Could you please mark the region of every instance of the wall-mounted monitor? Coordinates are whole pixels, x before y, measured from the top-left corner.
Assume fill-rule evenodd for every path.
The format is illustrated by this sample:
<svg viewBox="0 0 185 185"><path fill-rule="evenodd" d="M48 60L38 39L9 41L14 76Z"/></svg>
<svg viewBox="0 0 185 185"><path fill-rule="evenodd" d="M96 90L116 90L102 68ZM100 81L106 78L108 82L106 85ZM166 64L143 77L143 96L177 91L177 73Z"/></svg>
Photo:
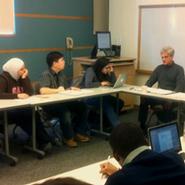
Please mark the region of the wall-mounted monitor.
<svg viewBox="0 0 185 185"><path fill-rule="evenodd" d="M97 44L97 49L103 50L110 49L112 48L111 41L111 33L108 31L104 32L96 32Z"/></svg>

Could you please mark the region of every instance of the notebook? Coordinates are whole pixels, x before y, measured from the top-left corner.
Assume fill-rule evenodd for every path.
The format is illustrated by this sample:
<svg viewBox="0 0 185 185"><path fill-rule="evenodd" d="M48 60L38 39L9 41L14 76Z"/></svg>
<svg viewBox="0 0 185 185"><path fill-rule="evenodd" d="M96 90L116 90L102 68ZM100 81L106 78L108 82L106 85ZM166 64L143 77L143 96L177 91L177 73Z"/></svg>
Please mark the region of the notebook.
<svg viewBox="0 0 185 185"><path fill-rule="evenodd" d="M159 153L167 151L174 151L180 154L184 159L184 153L182 152L182 148L178 128L176 123L171 123L167 124L163 124L158 126L148 128L148 132L151 148L152 150L157 152Z"/></svg>
<svg viewBox="0 0 185 185"><path fill-rule="evenodd" d="M113 88L119 88L123 86L125 84L126 80L126 75L124 74L119 74L119 75L114 85L113 84Z"/></svg>
<svg viewBox="0 0 185 185"><path fill-rule="evenodd" d="M95 92L91 89L80 89L78 90L66 90L59 93L60 94L70 96L77 96L90 94Z"/></svg>
<svg viewBox="0 0 185 185"><path fill-rule="evenodd" d="M155 94L164 95L166 95L174 93L174 91L168 90L157 88L153 88L147 87L147 92Z"/></svg>

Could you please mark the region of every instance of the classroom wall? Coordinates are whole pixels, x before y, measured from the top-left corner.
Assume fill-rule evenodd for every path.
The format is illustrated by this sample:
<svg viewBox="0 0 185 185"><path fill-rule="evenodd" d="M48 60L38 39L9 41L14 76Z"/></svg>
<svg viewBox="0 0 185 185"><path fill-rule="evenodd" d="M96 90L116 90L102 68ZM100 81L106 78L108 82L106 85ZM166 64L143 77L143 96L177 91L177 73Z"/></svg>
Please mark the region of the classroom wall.
<svg viewBox="0 0 185 185"><path fill-rule="evenodd" d="M95 35L96 31L107 31L109 28L109 0L93 0L93 31Z"/></svg>
<svg viewBox="0 0 185 185"><path fill-rule="evenodd" d="M72 66L71 57L89 55L94 44L95 40L93 33L93 0L31 0L27 1L23 0L15 0L15 14L16 34L11 36L7 37L0 36L0 69L4 63L11 57L18 57L22 58L25 62L30 72L30 76L33 81L39 78L41 72L46 69L45 58L48 52L55 50L61 51L65 55L66 61L66 73L69 77L72 73ZM74 49L70 51L71 50L66 50L65 39L68 36L72 37L74 41Z"/></svg>
<svg viewBox="0 0 185 185"><path fill-rule="evenodd" d="M109 0L110 5L109 8L109 29L111 30L112 36L112 42L116 44L121 44L122 48L122 55L125 56L135 57L136 59L136 66L137 64L137 55L138 33L138 6L141 5L151 5L172 4L185 4L185 0L123 0ZM138 74L137 73L135 83L139 85L143 85L148 78L148 75Z"/></svg>

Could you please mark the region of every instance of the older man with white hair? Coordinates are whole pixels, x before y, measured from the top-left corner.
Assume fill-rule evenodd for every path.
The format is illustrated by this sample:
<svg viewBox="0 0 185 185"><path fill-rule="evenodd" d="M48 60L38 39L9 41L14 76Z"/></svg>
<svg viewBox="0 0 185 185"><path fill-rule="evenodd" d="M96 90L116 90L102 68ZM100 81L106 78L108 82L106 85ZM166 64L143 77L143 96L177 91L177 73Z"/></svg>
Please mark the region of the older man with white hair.
<svg viewBox="0 0 185 185"><path fill-rule="evenodd" d="M175 52L173 48L169 47L166 47L162 48L160 53L162 61L162 64L161 64L155 68L145 85L149 87L151 87L156 83L158 83L158 87L162 89L171 90L177 92L184 92L185 88L185 80L184 71L183 67L175 63L173 59L174 58L174 54ZM170 111L173 106L173 104L168 101L158 100L159 99L145 98L141 97L141 100L139 112L139 118L140 126L144 131L146 134L146 122L148 114L148 109L149 105L152 106L157 105L161 105L169 111L166 117L170 118Z"/></svg>

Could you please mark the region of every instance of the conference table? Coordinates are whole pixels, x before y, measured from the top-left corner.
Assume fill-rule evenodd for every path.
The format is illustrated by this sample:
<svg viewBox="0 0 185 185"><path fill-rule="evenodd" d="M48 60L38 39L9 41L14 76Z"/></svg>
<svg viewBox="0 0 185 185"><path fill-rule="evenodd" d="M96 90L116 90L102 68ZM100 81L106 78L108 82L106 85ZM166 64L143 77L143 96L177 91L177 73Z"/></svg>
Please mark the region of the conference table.
<svg viewBox="0 0 185 185"><path fill-rule="evenodd" d="M0 100L0 111L2 111L4 116L3 125L4 123L4 132L5 148L4 152L1 152L0 154L4 155L10 162L10 165L14 166L18 162L18 158L10 154L9 146L8 129L8 124L7 111L21 108L30 107L32 110L32 145L30 146L25 146L25 148L36 153L39 158L43 158L45 156L45 152L40 150L36 147L36 129L35 114L37 109L42 106L48 104L62 103L86 98L95 97L97 96L100 97L100 125L101 123L100 129L100 133L105 134L107 134L103 132L103 127L102 123L103 119L102 112L103 112L102 107L102 98L104 95L116 93L116 94L120 92L120 90L118 89L92 88L94 89L83 89L79 91L69 90L57 94L41 95L35 95L30 97L26 99L12 99Z"/></svg>
<svg viewBox="0 0 185 185"><path fill-rule="evenodd" d="M152 93L145 88L143 88L139 86L129 85L125 84L123 87L119 88L104 87L87 89L83 89L79 91L69 90L56 94L42 95L35 95L23 100L19 99L7 100L0 100L0 111L4 111L4 121L5 147L5 151L4 155L9 158L11 162L10 164L14 165L17 163L18 159L10 154L9 149L8 130L8 126L7 111L9 110L21 108L26 107L31 107L32 109L32 145L31 147L27 146L26 148L32 151L37 153L41 158L45 156L45 152L38 149L37 149L36 145L35 118L35 113L38 107L42 107L44 105L49 104L62 103L70 101L79 100L87 98L96 97L100 97L100 130L97 131L102 134L108 135L107 133L103 131L103 110L102 106L103 96L111 94L116 94L118 98L120 92L121 93L127 93L135 95L144 96L160 99L178 102L179 106L178 111L178 121L180 116L181 106L180 106L183 101L184 104L185 100L185 93L176 93L164 94Z"/></svg>

